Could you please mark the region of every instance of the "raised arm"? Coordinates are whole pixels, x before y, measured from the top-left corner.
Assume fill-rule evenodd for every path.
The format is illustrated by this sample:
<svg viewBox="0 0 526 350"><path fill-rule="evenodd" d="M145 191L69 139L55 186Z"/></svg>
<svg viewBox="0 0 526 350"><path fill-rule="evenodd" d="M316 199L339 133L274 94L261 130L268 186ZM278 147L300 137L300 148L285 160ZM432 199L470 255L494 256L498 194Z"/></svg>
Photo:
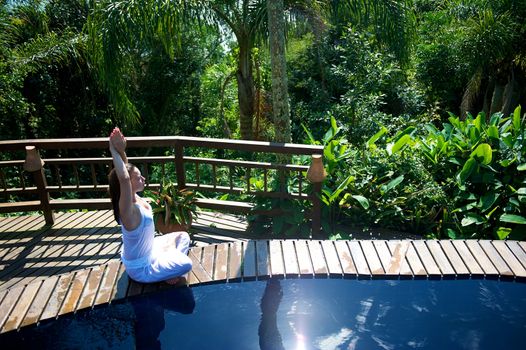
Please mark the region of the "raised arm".
<svg viewBox="0 0 526 350"><path fill-rule="evenodd" d="M121 224L128 230L132 230L138 226L141 220L139 211L134 204L134 194L132 189L129 172L126 165L127 159L125 151L126 147L126 140L121 131L117 128L115 128L110 135L109 142L109 148L112 155L114 166L119 182L120 188L119 213Z"/></svg>

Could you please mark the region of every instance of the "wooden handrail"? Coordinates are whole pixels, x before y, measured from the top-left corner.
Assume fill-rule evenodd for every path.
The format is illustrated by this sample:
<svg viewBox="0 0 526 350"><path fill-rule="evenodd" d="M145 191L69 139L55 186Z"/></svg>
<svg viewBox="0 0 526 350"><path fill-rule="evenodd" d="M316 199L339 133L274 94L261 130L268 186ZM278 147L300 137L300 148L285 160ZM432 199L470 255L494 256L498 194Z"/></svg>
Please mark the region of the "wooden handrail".
<svg viewBox="0 0 526 350"><path fill-rule="evenodd" d="M159 179L152 178L149 173L150 164L160 164L163 178L165 174L165 166L173 163L178 186L219 193L245 194L274 198L292 198L307 199L313 203L313 210L311 214L313 235L319 234L320 228L320 205L321 183L313 183L310 193L305 192L305 173L312 170L309 166L293 164L282 164L232 159L222 159L184 156L185 148L201 148L294 155L323 155L323 147L318 145L309 145L237 140L215 139L179 136L153 136L149 137L127 137L127 149L146 149L159 148L171 151L172 155L130 156L129 161L142 168L148 188L159 188ZM48 225L53 223L53 210L61 208L96 209L109 207L108 198L62 199L54 199L49 196L53 193L101 193L107 189L107 180L103 180L112 165L112 159L107 156L108 138L67 138L63 139L37 139L0 141L0 152L31 150L31 167L26 163L30 160L13 159L0 161L0 172L3 187L0 191L6 199L10 194L30 197L28 201L16 203L0 203L0 212L14 212L35 209L35 194L37 194L41 204L38 208L43 211ZM297 174L298 189L289 193L282 190L269 191L269 173L276 170L281 178L285 173L290 174ZM43 158L43 167L37 150L94 150L94 156L85 157ZM249 181L252 172L263 171L264 190L251 189ZM228 184L219 183L217 175L218 169L225 168L229 171ZM204 175L200 173L204 165L212 168L207 175L211 179L211 183L201 182ZM186 179L190 173L186 167L190 163L195 170L194 178L189 183ZM31 171L33 182L26 185L27 180L21 168ZM235 169L246 169L243 177L234 177L232 171ZM97 177L97 167L106 169L104 176ZM231 201L225 202L225 209L233 209ZM213 208L221 207L221 201L216 201ZM9 174L3 171L7 168L13 168ZM19 185L12 185L18 177ZM72 182L65 179L67 174ZM82 176L82 168L87 169ZM37 154L39 159L33 159ZM247 208L240 203L240 207Z"/></svg>

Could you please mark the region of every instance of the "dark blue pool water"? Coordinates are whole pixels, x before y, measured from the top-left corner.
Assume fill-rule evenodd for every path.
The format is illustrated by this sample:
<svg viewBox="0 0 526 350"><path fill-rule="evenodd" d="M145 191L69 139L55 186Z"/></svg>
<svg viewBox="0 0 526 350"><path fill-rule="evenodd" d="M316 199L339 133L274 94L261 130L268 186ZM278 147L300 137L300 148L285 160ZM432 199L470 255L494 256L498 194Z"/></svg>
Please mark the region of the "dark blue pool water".
<svg viewBox="0 0 526 350"><path fill-rule="evenodd" d="M445 349L525 349L524 336L526 332L526 284L483 280L410 281L305 280L291 279L213 285L172 290L81 313L16 333L8 333L0 338L0 345L19 348L80 349L109 348L113 349L154 348L173 349Z"/></svg>

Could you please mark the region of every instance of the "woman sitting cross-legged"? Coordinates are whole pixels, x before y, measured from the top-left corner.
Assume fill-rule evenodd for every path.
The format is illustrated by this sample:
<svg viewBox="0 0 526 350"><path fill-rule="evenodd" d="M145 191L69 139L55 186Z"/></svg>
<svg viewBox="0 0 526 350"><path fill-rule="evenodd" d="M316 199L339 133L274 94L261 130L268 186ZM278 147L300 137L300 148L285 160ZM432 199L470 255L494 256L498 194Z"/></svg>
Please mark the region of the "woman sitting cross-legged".
<svg viewBox="0 0 526 350"><path fill-rule="evenodd" d="M138 282L147 283L165 281L170 284L174 284L178 282L181 276L189 272L192 267L192 262L187 255L190 243L189 235L185 232L174 232L158 237L154 237L154 225L152 209L148 203L136 193L142 191L145 186L145 179L138 168L127 162L125 151L126 147L126 139L119 129L115 127L109 138L109 148L113 159L114 167L109 175L109 189L115 218L122 228L123 249L121 256L123 263L130 278Z"/></svg>

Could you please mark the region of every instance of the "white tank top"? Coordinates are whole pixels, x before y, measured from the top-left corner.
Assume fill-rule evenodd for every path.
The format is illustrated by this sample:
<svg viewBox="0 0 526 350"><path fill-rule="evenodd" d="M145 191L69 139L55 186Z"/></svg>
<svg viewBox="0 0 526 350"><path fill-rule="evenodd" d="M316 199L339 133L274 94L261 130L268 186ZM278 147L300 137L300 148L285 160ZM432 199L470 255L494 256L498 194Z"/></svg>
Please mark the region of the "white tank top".
<svg viewBox="0 0 526 350"><path fill-rule="evenodd" d="M122 232L123 249L121 255L124 265L128 268L135 268L142 267L149 264L154 238L154 228L153 215L152 211L137 203L134 204L140 209L141 217L141 221L138 227L131 231L126 230L124 226L121 226Z"/></svg>

